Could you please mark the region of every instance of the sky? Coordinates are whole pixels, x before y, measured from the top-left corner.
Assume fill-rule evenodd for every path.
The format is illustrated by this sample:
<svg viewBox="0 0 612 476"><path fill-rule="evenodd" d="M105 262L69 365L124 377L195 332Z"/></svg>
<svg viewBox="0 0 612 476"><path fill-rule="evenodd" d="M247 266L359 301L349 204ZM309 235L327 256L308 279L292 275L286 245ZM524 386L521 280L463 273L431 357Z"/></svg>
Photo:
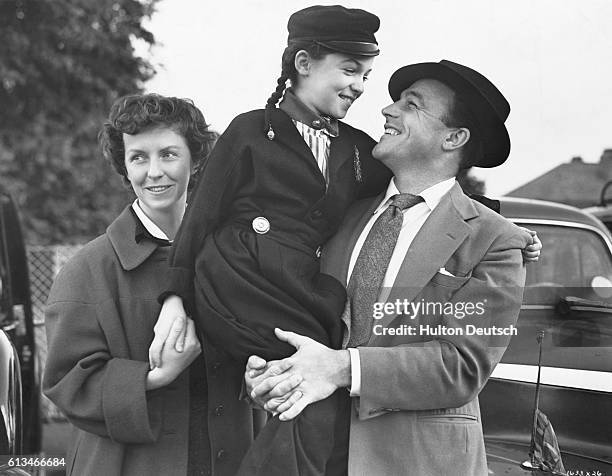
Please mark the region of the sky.
<svg viewBox="0 0 612 476"><path fill-rule="evenodd" d="M345 121L363 130L378 140L382 134L384 121L380 111L390 100L387 89L388 79L395 70L407 64L447 59L472 67L487 76L506 96L511 106L511 113L506 123L512 142L511 154L506 163L494 169L473 169L476 176L485 180L488 195L495 196L506 193L575 156L580 156L587 162L598 162L603 150L612 146L612 2L608 0L404 0L356 0L341 3L347 7L365 9L380 16L381 26L376 36L382 53L376 59L365 92L349 111ZM280 59L287 40L286 23L292 12L314 4L335 4L339 2L288 0L160 0L156 13L147 24L159 44L146 53L159 73L145 85L147 91L193 99L215 131L222 132L234 116L242 112L262 107L275 86L280 72Z"/></svg>

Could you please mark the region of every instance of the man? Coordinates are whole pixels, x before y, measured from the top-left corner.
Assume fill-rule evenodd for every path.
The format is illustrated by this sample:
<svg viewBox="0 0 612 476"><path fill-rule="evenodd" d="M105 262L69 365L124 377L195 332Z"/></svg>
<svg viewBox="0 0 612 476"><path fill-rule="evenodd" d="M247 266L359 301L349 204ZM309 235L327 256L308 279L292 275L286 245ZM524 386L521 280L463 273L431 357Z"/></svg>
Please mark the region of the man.
<svg viewBox="0 0 612 476"><path fill-rule="evenodd" d="M293 357L268 364L252 356L245 377L251 396L284 419L294 418L306 405L324 398L343 386L350 390L350 441L348 463L349 475L487 475L487 470L478 399L478 395L505 350L519 312L525 275L521 251L529 242L523 231L488 208L468 198L454 180L459 171L468 166L495 167L507 160L511 144L504 123L510 108L505 98L487 78L467 67L445 60L436 63L421 63L400 68L390 79L389 90L394 103L383 109L385 132L372 154L395 174L384 197L357 203L349 212L339 232L327 246L322 263L323 270L346 284L350 301L343 319L346 323L345 350L333 350L297 334L276 330L278 337L298 348Z"/></svg>

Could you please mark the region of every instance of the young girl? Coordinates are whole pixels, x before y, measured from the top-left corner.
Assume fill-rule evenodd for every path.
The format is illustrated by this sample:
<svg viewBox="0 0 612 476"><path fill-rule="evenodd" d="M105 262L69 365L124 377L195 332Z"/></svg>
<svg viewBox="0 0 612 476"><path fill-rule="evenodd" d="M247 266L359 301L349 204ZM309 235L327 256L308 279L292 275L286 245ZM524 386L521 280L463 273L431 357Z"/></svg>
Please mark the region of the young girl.
<svg viewBox="0 0 612 476"><path fill-rule="evenodd" d="M369 155L375 141L362 132L338 121L360 95L379 49L374 35L379 26L379 19L366 11L335 6L316 6L299 11L290 17L288 46L283 54L281 78L265 109L252 111L236 117L219 139L206 164L176 240L171 260L170 285L165 294L180 296L204 335L204 358L213 346L232 356L241 370L252 353L272 360L290 356L294 349L274 337L274 327L288 328L336 348L342 343L341 315L347 297L343 285L330 276L319 274L320 248L336 230L348 206L359 197L374 195L385 188L391 176L388 170ZM243 462L244 474L323 474L332 448L336 401L332 398L313 406L307 414L291 422L269 421L259 439L262 447ZM163 305L168 307L178 297L172 296ZM280 108L274 107L285 92ZM293 87L284 91L288 79Z"/></svg>
<svg viewBox="0 0 612 476"><path fill-rule="evenodd" d="M214 347L230 355L242 369L251 354L274 360L291 355L295 349L274 337L275 326L310 337L333 348L340 348L342 333L340 315L347 299L343 284L319 271L320 247L334 234L349 205L358 198L375 195L386 188L392 174L370 156L374 141L364 133L339 121L362 92L375 56L380 52L374 35L379 26L379 19L366 11L335 6L313 6L293 14L288 21L288 45L283 54L281 75L265 109L248 112L235 118L218 141L204 169L202 179L189 206L171 257L170 282L159 323L184 312L179 297L202 331L205 359ZM323 475L334 444L334 428L339 400L349 395L341 392L308 408L298 419L282 423L277 417L268 422L244 460L240 474ZM165 336L161 329L156 338L163 343ZM285 90L286 80L291 80L291 88ZM152 348L152 360L158 361ZM274 107L282 96L279 108Z"/></svg>

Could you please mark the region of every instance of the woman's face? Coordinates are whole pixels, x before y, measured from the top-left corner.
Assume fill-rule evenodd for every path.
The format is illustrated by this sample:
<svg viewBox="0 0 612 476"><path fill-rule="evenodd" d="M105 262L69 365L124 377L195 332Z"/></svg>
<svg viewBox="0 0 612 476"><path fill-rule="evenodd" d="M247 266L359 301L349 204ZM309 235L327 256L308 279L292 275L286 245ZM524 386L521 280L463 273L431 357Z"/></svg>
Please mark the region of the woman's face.
<svg viewBox="0 0 612 476"><path fill-rule="evenodd" d="M125 165L127 172L127 176L144 212L154 221L165 218L169 215L180 218L185 208L188 183L192 172L192 163L190 151L186 141L182 135L167 127L160 127L146 130L134 135L123 134L125 154Z"/></svg>
<svg viewBox="0 0 612 476"><path fill-rule="evenodd" d="M300 51L296 56L296 69L298 73L298 83L294 89L299 98L309 107L320 115L324 115L339 119L344 118L352 104L360 97L364 90L364 84L372 68L374 57L360 58L338 53L331 53L318 60L313 59L308 55L300 57Z"/></svg>

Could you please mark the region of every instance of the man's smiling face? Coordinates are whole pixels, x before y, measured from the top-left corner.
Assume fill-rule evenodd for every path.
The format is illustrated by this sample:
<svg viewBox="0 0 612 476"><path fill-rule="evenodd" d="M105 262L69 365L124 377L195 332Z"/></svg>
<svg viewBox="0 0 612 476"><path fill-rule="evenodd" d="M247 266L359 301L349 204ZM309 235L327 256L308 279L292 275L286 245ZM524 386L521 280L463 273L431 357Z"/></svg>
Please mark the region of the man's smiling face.
<svg viewBox="0 0 612 476"><path fill-rule="evenodd" d="M424 164L441 153L444 139L449 128L444 122L452 109L455 95L453 91L442 82L431 79L423 79L414 83L402 92L401 96L397 101L383 109L382 113L386 119L384 133L373 151L373 156L387 165L391 170L405 162Z"/></svg>

